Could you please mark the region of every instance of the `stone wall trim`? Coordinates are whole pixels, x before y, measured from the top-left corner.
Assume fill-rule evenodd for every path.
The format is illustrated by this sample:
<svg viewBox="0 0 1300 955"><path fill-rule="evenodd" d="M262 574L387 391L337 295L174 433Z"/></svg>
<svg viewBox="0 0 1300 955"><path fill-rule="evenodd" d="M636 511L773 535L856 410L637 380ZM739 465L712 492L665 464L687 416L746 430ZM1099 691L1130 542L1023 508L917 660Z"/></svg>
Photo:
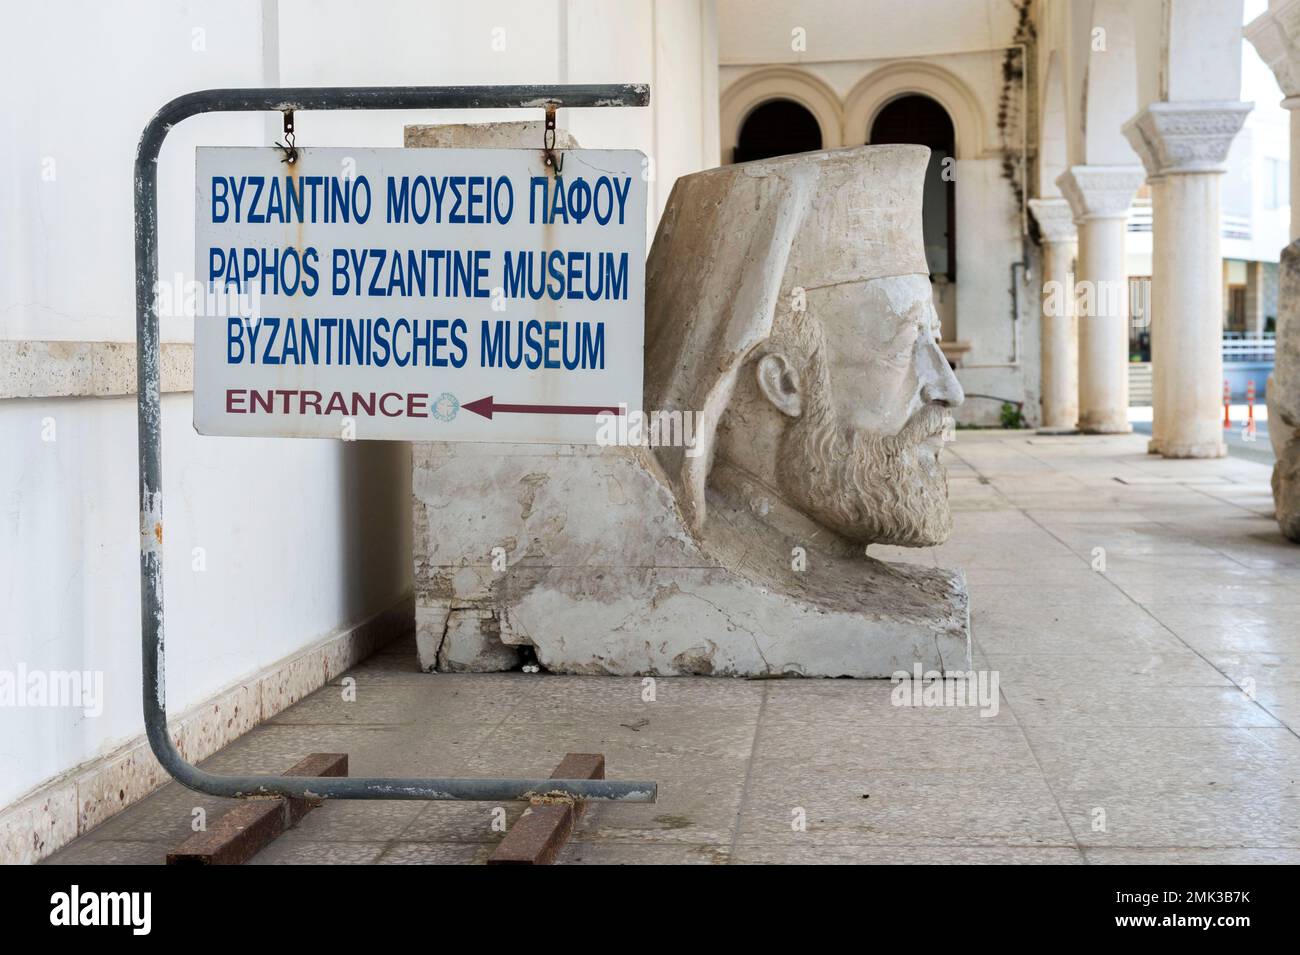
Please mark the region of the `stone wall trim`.
<svg viewBox="0 0 1300 955"><path fill-rule="evenodd" d="M78 397L109 397L136 395L136 344L131 342L18 340L2 340L0 344L0 399ZM193 392L193 344L182 342L161 345L161 386L164 393Z"/></svg>

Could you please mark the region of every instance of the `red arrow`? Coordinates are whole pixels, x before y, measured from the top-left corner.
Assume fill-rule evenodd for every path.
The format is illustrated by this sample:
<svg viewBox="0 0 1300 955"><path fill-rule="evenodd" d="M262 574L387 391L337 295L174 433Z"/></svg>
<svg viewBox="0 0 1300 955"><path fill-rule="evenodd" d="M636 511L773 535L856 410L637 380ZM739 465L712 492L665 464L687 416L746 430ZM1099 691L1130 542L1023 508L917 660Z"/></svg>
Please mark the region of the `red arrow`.
<svg viewBox="0 0 1300 955"><path fill-rule="evenodd" d="M602 414L623 415L624 411L621 407L601 406L522 404L496 403L492 395L463 404L462 408L491 420L496 413L549 414L584 415L593 416Z"/></svg>

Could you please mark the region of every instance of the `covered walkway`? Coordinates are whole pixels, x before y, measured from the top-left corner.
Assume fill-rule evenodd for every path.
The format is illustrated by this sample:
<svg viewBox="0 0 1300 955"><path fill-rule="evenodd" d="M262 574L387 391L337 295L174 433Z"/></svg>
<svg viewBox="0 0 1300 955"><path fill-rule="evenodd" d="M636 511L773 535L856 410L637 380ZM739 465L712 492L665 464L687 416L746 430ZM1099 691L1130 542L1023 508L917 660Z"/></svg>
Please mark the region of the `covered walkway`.
<svg viewBox="0 0 1300 955"><path fill-rule="evenodd" d="M644 702L641 679L510 674L462 675L417 673L413 646L396 644L354 669L356 702L344 702L338 685L327 686L219 753L205 764L216 770L279 772L312 751L347 751L355 774L546 774L566 751L604 752L609 775L658 779L657 806L598 806L586 815L560 862L881 862L1300 862L1300 550L1280 537L1273 519L1268 466L1243 457L1173 461L1147 454L1145 435L1067 436L962 431L948 458L956 525L951 541L940 548L879 555L965 568L971 591L976 668L998 674L1000 693L995 716L973 707L895 707L888 681L659 679L654 702ZM261 863L482 862L499 839L489 804L351 803L326 804L256 858ZM194 807L222 808L172 783L65 848L49 862L157 862L188 836Z"/></svg>

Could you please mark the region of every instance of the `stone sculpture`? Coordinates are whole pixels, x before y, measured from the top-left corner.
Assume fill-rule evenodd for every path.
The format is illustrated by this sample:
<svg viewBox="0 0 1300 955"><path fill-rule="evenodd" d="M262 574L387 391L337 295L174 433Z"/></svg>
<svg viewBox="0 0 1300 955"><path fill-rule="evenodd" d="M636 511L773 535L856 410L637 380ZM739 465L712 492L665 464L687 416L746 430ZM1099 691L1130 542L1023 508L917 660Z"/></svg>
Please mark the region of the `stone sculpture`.
<svg viewBox="0 0 1300 955"><path fill-rule="evenodd" d="M414 477L417 608L422 665L450 669L508 669L532 655L550 671L583 673L886 677L916 665L949 672L970 667L967 597L961 572L871 558L868 544L926 546L943 542L950 530L946 477L939 457L963 393L940 350L921 230L922 183L929 150L915 146L881 146L813 153L714 169L677 180L647 263L646 391L648 445L593 447L416 445Z"/></svg>

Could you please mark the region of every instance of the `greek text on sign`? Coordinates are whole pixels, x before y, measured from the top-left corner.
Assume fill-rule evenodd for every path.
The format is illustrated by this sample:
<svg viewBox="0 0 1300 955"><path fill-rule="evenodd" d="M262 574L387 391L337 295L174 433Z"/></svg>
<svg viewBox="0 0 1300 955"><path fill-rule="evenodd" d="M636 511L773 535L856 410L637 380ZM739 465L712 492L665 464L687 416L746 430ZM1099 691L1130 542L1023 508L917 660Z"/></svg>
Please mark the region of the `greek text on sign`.
<svg viewBox="0 0 1300 955"><path fill-rule="evenodd" d="M196 278L218 307L199 314L195 327L195 427L202 434L376 439L594 443L606 414L641 408L647 186L638 151L573 150L563 152L562 172L548 173L540 150L371 149L300 148L292 165L280 149L207 147L197 150Z"/></svg>

